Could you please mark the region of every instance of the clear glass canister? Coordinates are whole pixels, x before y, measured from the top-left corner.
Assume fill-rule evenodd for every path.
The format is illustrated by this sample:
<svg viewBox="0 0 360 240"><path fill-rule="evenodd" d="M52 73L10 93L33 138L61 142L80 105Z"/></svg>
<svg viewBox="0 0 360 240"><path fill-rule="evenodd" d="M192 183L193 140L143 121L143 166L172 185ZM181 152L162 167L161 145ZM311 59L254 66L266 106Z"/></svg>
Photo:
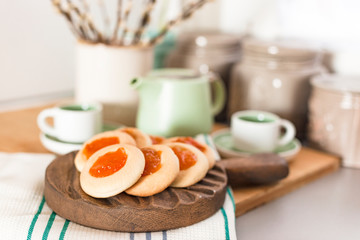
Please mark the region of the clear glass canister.
<svg viewBox="0 0 360 240"><path fill-rule="evenodd" d="M318 52L312 49L296 47L292 44L284 42L265 42L257 40L249 39L243 42L242 51L242 60L233 68L230 85L230 93L228 117L236 111L250 109L268 111L276 114L283 118L287 119L294 123L297 131L297 137L303 141L306 135L307 113L307 103L310 92L310 81L311 77L325 70L320 65L320 57Z"/></svg>
<svg viewBox="0 0 360 240"><path fill-rule="evenodd" d="M311 80L312 90L309 101L309 117L308 138L309 146L338 155L342 157L342 162L343 166L360 168L360 77L355 77L336 75L323 75L315 77Z"/></svg>
<svg viewBox="0 0 360 240"><path fill-rule="evenodd" d="M216 32L204 32L188 33L184 32L177 40L175 49L170 53L166 61L166 66L172 68L190 68L204 74L210 71L219 74L227 90L229 88L230 75L233 65L240 60L240 37L228 34ZM226 103L224 109L216 118L217 121L226 121L227 104ZM226 95L230 95L228 91Z"/></svg>

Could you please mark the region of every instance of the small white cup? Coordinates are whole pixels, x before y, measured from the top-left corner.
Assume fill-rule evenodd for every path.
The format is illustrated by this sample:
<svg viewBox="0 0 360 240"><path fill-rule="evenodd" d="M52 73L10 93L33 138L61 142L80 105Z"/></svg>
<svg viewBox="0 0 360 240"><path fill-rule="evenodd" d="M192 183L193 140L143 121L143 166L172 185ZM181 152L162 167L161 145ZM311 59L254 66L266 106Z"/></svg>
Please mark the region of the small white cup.
<svg viewBox="0 0 360 240"><path fill-rule="evenodd" d="M231 131L233 143L235 147L241 150L253 153L268 152L274 151L277 147L285 145L292 141L295 136L296 130L294 126L290 121L283 119L276 115L268 112L252 110L240 111L233 114L231 118ZM282 127L286 130L283 136L280 136Z"/></svg>
<svg viewBox="0 0 360 240"><path fill-rule="evenodd" d="M102 108L101 104L97 103L79 103L73 102L71 103L66 103L62 104L57 107L46 109L39 113L37 120L37 123L41 131L48 135L55 137L62 141L76 143L80 143L84 142L90 138L94 135L101 132L102 128ZM53 126L50 126L46 121L47 118L53 118Z"/></svg>

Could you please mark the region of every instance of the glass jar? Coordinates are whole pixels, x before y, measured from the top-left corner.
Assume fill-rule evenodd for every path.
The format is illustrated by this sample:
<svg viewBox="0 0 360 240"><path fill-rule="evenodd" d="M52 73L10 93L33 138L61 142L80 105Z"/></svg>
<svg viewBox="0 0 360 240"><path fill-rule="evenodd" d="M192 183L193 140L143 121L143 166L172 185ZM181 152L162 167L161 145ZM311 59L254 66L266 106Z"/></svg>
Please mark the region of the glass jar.
<svg viewBox="0 0 360 240"><path fill-rule="evenodd" d="M170 53L166 61L166 67L175 68L191 68L203 74L207 73L210 71L219 74L227 90L227 96L229 96L229 83L231 70L234 64L240 60L240 42L241 38L238 36L215 32L185 33L184 31L177 40L175 49ZM214 118L218 121L225 121L227 113L227 104L225 104L224 109Z"/></svg>
<svg viewBox="0 0 360 240"><path fill-rule="evenodd" d="M288 42L264 42L252 39L249 39L243 42L242 53L243 51L242 60L234 68L232 72L230 87L230 93L228 117L235 112L248 109L261 110L272 112L294 123L297 131L297 137L302 140L304 139L306 134L307 114L307 103L310 92L310 81L311 77L323 71L320 62L319 52L301 47L297 47Z"/></svg>
<svg viewBox="0 0 360 240"><path fill-rule="evenodd" d="M342 162L343 166L360 168L360 77L354 77L330 74L314 77L311 82L312 90L309 101L309 115L308 142L311 147L335 154L342 157Z"/></svg>

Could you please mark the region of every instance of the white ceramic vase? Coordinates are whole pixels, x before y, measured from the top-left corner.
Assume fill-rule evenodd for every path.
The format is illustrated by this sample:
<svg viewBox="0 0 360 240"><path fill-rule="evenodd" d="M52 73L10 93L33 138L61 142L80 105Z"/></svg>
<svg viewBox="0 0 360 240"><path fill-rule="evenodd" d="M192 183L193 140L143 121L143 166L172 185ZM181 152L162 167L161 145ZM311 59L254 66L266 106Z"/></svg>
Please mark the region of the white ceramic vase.
<svg viewBox="0 0 360 240"><path fill-rule="evenodd" d="M77 63L76 75L75 96L76 100L83 102L92 102L96 101L102 103L103 107L104 120L107 121L122 123L128 126L135 126L136 117L138 102L138 94L130 86L130 81L134 78L144 75L152 69L153 63L153 48L135 47L122 47L110 46L102 44L91 44L79 42L77 45L77 50L76 65Z"/></svg>

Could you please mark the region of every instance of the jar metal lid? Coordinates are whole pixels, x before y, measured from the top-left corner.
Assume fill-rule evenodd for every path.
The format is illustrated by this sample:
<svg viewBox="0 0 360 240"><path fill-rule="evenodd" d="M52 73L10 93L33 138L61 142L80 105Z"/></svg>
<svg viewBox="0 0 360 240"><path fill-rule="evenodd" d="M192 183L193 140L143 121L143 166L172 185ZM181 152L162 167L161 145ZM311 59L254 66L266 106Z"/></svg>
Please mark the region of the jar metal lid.
<svg viewBox="0 0 360 240"><path fill-rule="evenodd" d="M351 76L347 76L334 74L326 74L322 75L319 75L315 77L311 80L311 84L313 87L325 90L343 94L346 93L350 93L358 95L360 95L360 77Z"/></svg>
<svg viewBox="0 0 360 240"><path fill-rule="evenodd" d="M283 40L273 41L264 41L256 39L247 39L243 41L242 48L244 55L252 55L264 58L268 57L272 58L293 59L304 60L309 59L313 59L317 57L319 52L315 47L308 45L298 41Z"/></svg>
<svg viewBox="0 0 360 240"><path fill-rule="evenodd" d="M217 32L186 32L188 33L184 33L179 37L178 42L178 46L182 48L219 48L240 47L240 43L241 37L234 35Z"/></svg>

